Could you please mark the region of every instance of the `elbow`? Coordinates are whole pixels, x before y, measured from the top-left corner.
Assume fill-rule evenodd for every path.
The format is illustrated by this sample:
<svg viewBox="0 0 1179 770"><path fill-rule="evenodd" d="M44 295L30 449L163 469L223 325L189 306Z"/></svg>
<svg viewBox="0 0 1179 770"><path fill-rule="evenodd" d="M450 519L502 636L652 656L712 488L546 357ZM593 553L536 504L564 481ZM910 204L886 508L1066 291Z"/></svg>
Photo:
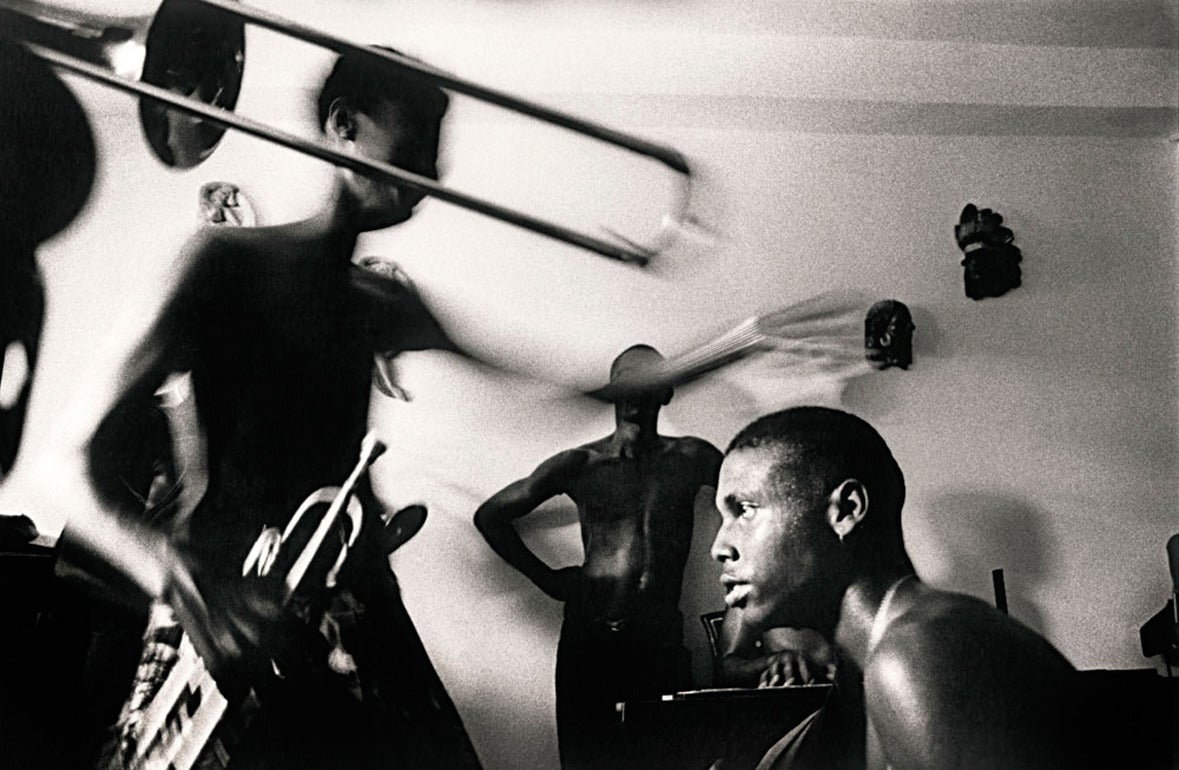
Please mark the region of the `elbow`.
<svg viewBox="0 0 1179 770"><path fill-rule="evenodd" d="M498 540L505 525L505 509L493 498L479 506L474 515L474 524L478 531L490 542Z"/></svg>
<svg viewBox="0 0 1179 770"><path fill-rule="evenodd" d="M489 530L493 528L493 520L494 514L492 509L485 503L478 508L475 513L473 519L475 527L482 535L487 536Z"/></svg>

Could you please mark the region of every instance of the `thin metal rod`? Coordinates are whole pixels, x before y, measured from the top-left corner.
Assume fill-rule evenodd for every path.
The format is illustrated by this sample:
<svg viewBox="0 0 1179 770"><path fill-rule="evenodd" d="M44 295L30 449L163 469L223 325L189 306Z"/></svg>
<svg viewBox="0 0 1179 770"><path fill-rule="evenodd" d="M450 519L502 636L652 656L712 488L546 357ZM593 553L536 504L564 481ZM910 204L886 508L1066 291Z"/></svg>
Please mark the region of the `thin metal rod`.
<svg viewBox="0 0 1179 770"><path fill-rule="evenodd" d="M436 198L613 259L645 265L649 259L649 255L491 202L450 189L433 180L376 160L342 154L325 144L282 131L224 109L212 106L153 85L125 78L78 58L34 44L25 43L26 48L35 56L55 66L122 91L150 99L224 127L233 128L325 161L363 173L374 174L391 179Z"/></svg>
<svg viewBox="0 0 1179 770"><path fill-rule="evenodd" d="M684 155L674 148L660 144L487 87L464 80L406 56L371 46L360 45L232 0L184 0L216 9L271 30L288 35L342 54L357 55L383 61L418 73L439 86L539 119L658 160L681 174L690 175L690 168Z"/></svg>
<svg viewBox="0 0 1179 770"><path fill-rule="evenodd" d="M996 608L1004 614L1008 614L1008 607L1004 573L1004 569L993 569L992 574L993 586L996 604Z"/></svg>

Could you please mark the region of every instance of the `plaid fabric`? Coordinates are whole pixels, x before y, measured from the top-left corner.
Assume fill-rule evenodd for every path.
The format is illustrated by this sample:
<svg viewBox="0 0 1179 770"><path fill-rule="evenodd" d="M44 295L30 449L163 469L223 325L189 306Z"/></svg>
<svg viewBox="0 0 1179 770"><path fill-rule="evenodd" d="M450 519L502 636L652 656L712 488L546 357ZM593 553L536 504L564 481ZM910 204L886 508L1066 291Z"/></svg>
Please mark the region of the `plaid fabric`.
<svg viewBox="0 0 1179 770"><path fill-rule="evenodd" d="M157 603L152 606L144 636L144 645L129 696L123 707L116 725L118 748L112 770L129 766L133 761L141 734L141 717L164 682L179 656L179 649L183 631L172 610L165 604Z"/></svg>

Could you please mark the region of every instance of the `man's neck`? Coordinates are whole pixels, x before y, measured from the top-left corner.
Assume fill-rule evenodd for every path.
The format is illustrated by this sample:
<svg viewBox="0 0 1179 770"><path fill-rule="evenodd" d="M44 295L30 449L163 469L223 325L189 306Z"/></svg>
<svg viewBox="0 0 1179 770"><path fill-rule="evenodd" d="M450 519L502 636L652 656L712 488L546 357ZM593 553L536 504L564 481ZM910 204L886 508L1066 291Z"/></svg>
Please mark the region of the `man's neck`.
<svg viewBox="0 0 1179 770"><path fill-rule="evenodd" d="M313 215L292 225L300 237L323 242L327 247L326 251L344 261L351 261L359 235L363 230L360 226L353 208L340 185L333 189L328 203Z"/></svg>
<svg viewBox="0 0 1179 770"><path fill-rule="evenodd" d="M650 453L658 446L660 439L657 429L657 417L639 423L619 421L616 426L613 441L620 457L632 458Z"/></svg>
<svg viewBox="0 0 1179 770"><path fill-rule="evenodd" d="M843 595L839 620L834 631L835 643L863 670L874 642L872 636L874 627L887 622L891 619L882 615L882 609L888 616L895 616L897 605L894 600L888 607L881 608L889 592L905 578L914 574L913 565L906 559L876 569L853 580Z"/></svg>

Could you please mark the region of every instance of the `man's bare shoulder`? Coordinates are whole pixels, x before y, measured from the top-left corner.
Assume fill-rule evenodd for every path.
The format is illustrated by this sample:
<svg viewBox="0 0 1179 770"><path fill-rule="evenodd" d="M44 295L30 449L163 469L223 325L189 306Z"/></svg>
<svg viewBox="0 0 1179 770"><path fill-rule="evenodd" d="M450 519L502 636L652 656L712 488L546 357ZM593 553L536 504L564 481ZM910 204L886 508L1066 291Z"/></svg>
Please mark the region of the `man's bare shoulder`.
<svg viewBox="0 0 1179 770"><path fill-rule="evenodd" d="M868 662L868 674L879 666L891 667L893 671L911 669L914 675L924 675L927 666L935 672L940 665L961 666L965 658L1001 661L1007 666L1071 671L1071 665L1040 635L976 597L922 586L920 594L904 612L892 622Z"/></svg>
<svg viewBox="0 0 1179 770"><path fill-rule="evenodd" d="M1040 767L1055 766L1050 758L1068 749L1062 739L1061 704L1069 701L1076 682L1072 665L1042 637L975 597L923 588L920 597L891 623L867 663L864 674L866 709L895 767L942 767L959 765Z"/></svg>
<svg viewBox="0 0 1179 770"><path fill-rule="evenodd" d="M687 455L704 457L708 458L721 456L721 452L711 443L705 439L693 436L680 436L670 438L675 452L676 451Z"/></svg>
<svg viewBox="0 0 1179 770"><path fill-rule="evenodd" d="M188 248L199 250L207 254L221 254L238 258L259 255L271 258L288 252L307 241L298 228L292 225L277 225L262 227L202 227L190 239Z"/></svg>
<svg viewBox="0 0 1179 770"><path fill-rule="evenodd" d="M589 444L578 447L561 451L542 462L533 473L533 477L559 475L567 477L572 477L578 473L597 457Z"/></svg>
<svg viewBox="0 0 1179 770"><path fill-rule="evenodd" d="M671 451L690 461L699 474L706 479L701 483L715 482L724 455L712 444L704 439L692 436L682 436L670 439L671 445Z"/></svg>
<svg viewBox="0 0 1179 770"><path fill-rule="evenodd" d="M256 250L260 242L255 234L247 232L255 228L209 227L202 227L190 236L180 251L174 263L173 272L178 275L196 275L207 272L250 251Z"/></svg>
<svg viewBox="0 0 1179 770"><path fill-rule="evenodd" d="M173 265L172 276L190 283L242 275L270 273L281 264L281 269L288 270L300 262L307 251L317 249L314 239L307 238L298 226L286 224L264 227L202 227L189 237Z"/></svg>
<svg viewBox="0 0 1179 770"><path fill-rule="evenodd" d="M602 461L615 456L613 436L609 435L602 438L585 443L559 454L575 454L582 457L588 462Z"/></svg>
<svg viewBox="0 0 1179 770"><path fill-rule="evenodd" d="M1008 699L1049 702L1072 684L1074 668L1050 643L1027 627L975 597L923 587L919 598L892 622L868 660L864 676L870 711L876 707L895 714L917 700L933 713L982 713L1009 707Z"/></svg>

